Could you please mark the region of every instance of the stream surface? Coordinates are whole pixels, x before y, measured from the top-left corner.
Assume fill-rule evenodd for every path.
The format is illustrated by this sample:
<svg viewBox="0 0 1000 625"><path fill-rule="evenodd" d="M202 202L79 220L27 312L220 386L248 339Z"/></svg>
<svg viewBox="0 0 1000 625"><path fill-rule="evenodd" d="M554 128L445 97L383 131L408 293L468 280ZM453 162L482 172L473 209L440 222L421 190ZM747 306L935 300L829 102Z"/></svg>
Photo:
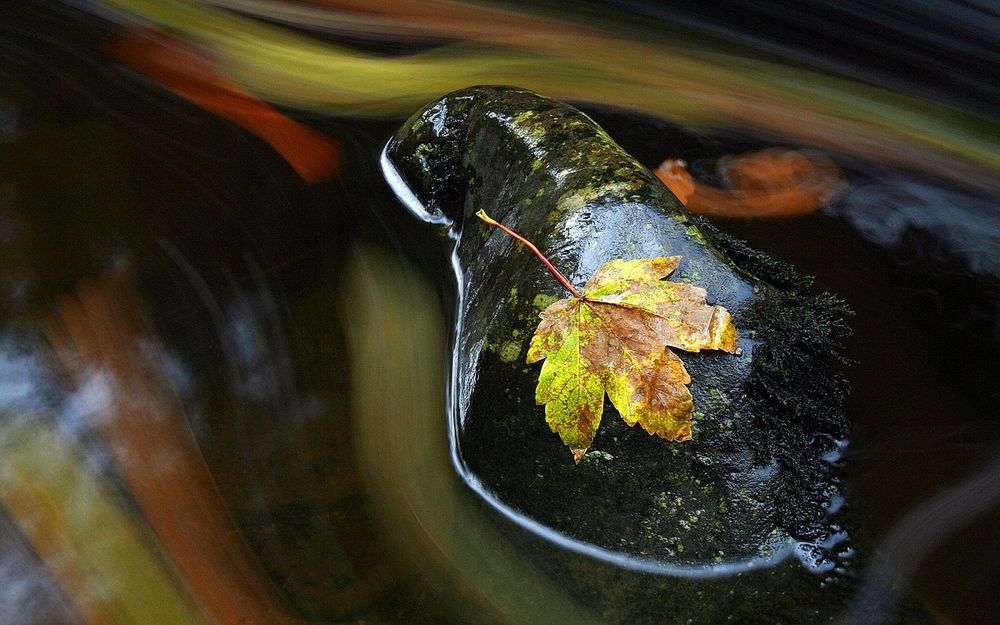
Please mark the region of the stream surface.
<svg viewBox="0 0 1000 625"><path fill-rule="evenodd" d="M458 293L446 229L420 221L383 176L382 148L408 114L386 112L282 107L283 114L337 141L344 164L331 180L308 184L267 143L109 57L101 47L131 24L99 3L23 3L7 8L0 24L0 625L157 622L196 623L529 623L639 622L568 592L551 563L604 557L608 582L624 596L635 591L636 560L566 544L512 512L488 505L457 469L449 441L449 370ZM991 624L1000 610L1000 212L996 138L982 134L975 162L913 150L908 164L889 158L877 143L817 147L796 129L812 126L836 135L836 119L803 108L793 124L764 127L719 116L693 130L686 122L627 110L596 98L577 104L645 165L654 169L664 158L683 157L694 175L719 187L718 158L773 147L818 149L842 168L850 187L838 200L809 216L784 219L712 219L716 226L816 278L814 289L839 294L855 311L848 340L851 435L836 456L844 499L831 502L831 516L849 505L853 532L878 549L870 567L827 566L803 544L795 554L814 572L816 593L831 592L843 602L843 624L890 622L900 595L880 591L902 576L903 595L941 624ZM1000 15L986 3L772 3L682 3L669 15L652 3L621 0L614 19L635 27L634 43L664 40L696 50L775 62L954 110L996 128L1000 96L987 68L997 66ZM322 30L306 16L300 30L391 58L446 44L448 38L390 38L384 29ZM576 20L596 29L608 9L581 3ZM698 616L694 606L663 617L669 624ZM857 593L837 595L846 577L859 580ZM865 117L845 96L843 118ZM242 593L255 600L229 606ZM677 574L654 567L641 574ZM551 19L570 19L550 6Z"/></svg>

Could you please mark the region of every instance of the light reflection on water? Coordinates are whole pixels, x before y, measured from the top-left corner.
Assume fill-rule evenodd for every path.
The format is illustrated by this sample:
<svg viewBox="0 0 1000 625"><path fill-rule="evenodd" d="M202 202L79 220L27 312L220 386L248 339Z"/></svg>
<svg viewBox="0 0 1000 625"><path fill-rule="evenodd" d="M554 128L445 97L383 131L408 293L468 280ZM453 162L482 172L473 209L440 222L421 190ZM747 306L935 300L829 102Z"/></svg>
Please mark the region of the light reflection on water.
<svg viewBox="0 0 1000 625"><path fill-rule="evenodd" d="M0 28L0 78L12 78L0 91L0 278L5 295L0 357L0 623L287 622L598 622L602 619L508 541L509 529L487 512L450 466L443 393L448 321L454 297L447 240L408 218L379 180L378 153L399 117L463 80L516 82L577 100L624 106L713 130L722 146L819 143L848 171L853 188L823 214L792 222L722 224L819 277L820 288L841 292L858 309L855 380L858 439L841 458L899 572L916 579L917 592L945 623L986 623L1000 555L995 529L997 396L991 388L1000 323L992 298L1000 275L995 123L973 84L950 100L917 77L900 78L904 98L781 63L796 47L739 31L779 59L740 58L756 48L704 50L724 42L661 23L672 44L646 24L629 35L594 33L598 20L572 21L551 12L524 20L525 8L458 5L458 18L417 3L391 3L384 13L357 4L347 13L316 4L211 2L202 7L236 6L241 13L323 32L402 58L440 43L450 46L410 73L372 74L379 57L317 74L274 62L276 53L314 54L312 43L296 32L267 49L273 31L243 31L227 22L212 28L173 14L157 20L215 53L221 71L268 99L315 110L391 117L386 123L297 116L343 141L349 163L341 178L307 190L267 147L109 62L97 45L118 31L120 15L87 5L112 23L64 9L28 5ZM844 624L889 611L891 573L875 566ZM122 1L102 5L156 13L175 5ZM678 154L663 144L648 165L670 156L715 161L711 154ZM865 74L865 64L826 58L845 75ZM944 39L939 50L944 66L959 43ZM644 567L612 553L590 552L622 565ZM311 69L339 58L326 48ZM584 44L615 41L598 54ZM655 573L686 572L652 563ZM958 5L935 3L953 18ZM954 110L921 98L957 103Z"/></svg>

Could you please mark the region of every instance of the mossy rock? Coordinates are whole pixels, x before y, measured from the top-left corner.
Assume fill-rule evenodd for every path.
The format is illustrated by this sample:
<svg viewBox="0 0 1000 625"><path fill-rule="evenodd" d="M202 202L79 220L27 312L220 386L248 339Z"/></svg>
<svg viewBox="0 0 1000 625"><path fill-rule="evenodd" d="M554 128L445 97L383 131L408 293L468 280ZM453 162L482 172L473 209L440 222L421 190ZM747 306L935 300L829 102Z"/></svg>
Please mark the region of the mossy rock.
<svg viewBox="0 0 1000 625"><path fill-rule="evenodd" d="M456 402L459 456L484 489L506 505L572 539L640 560L696 570L758 564L760 586L658 578L649 608L677 592L712 592L716 603L699 608L695 622L722 622L753 601L765 613L806 622L835 614L844 596L815 594L821 585L835 585L850 539L828 510L840 498L836 471L831 461L847 432L840 345L847 308L834 296L808 294L809 284L786 265L753 250L687 213L672 193L580 110L527 91L506 87L476 87L446 95L410 117L390 143L386 153L430 220L448 221L455 233L463 296L459 317ZM693 441L670 443L627 426L608 402L594 444L577 466L533 399L539 366L523 363L541 309L566 293L530 252L507 235L474 219L480 208L534 242L578 286L608 260L680 255L683 259L671 279L697 285L733 314L742 354L677 352L690 374L696 413ZM617 575L568 555L582 592L596 592L604 604L630 613L611 622L647 622L619 605L599 581L605 575ZM750 596L781 586L763 605Z"/></svg>

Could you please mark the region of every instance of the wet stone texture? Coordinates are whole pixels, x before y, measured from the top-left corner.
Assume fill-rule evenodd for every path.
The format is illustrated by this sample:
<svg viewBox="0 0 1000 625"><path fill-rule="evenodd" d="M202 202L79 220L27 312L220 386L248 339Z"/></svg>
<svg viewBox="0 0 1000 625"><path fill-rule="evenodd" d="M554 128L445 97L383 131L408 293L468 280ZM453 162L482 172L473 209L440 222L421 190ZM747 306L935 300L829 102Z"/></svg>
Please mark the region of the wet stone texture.
<svg viewBox="0 0 1000 625"><path fill-rule="evenodd" d="M850 538L829 510L841 501L833 461L847 430L840 348L847 308L833 296L808 294L809 283L784 264L768 258L689 215L666 188L585 115L571 107L513 87L476 87L447 95L412 116L389 144L388 155L430 216L447 216L459 234L457 251L465 296L457 341L460 456L484 487L504 503L563 534L613 551L672 564L742 562L795 551L800 557L761 573L753 591L736 584L711 586L716 603L700 610L705 622L722 622L750 600L776 618L831 615L844 599L832 591L803 601L796 594L846 582ZM740 335L741 356L715 351L692 353L675 350L689 372L696 411L692 442L670 443L624 423L607 400L598 436L578 466L545 421L543 407L535 405L534 390L540 365L525 365L525 354L541 309L567 294L529 251L507 235L480 222L473 215L479 208L534 242L575 285L580 286L607 260L679 255L683 258L670 280L693 283L731 312ZM573 565L578 584L599 594L612 622L647 622L633 610L655 609L677 582L689 591L705 592L703 584L658 578L649 597L626 609L601 580L621 573ZM780 586L762 606L755 595Z"/></svg>

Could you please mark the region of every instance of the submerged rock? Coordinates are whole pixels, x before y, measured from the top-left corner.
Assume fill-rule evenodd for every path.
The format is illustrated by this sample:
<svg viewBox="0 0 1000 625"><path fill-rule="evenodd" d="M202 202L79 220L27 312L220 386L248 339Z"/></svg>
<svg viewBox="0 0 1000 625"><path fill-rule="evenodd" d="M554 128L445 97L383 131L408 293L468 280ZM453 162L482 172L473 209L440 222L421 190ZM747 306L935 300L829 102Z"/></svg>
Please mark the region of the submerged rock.
<svg viewBox="0 0 1000 625"><path fill-rule="evenodd" d="M808 283L792 270L692 217L664 186L585 115L570 106L512 87L478 87L455 92L430 104L407 121L387 147L387 157L415 197L426 219L448 222L455 231L463 297L456 345L458 446L461 459L485 490L508 507L569 537L617 553L671 566L739 566L800 555L785 566L828 573L842 565L837 554L847 555L845 534L829 513L840 498L832 462L848 427L842 404L848 387L838 370L846 307L832 295L808 296ZM608 401L595 441L578 466L545 422L544 409L533 401L539 366L523 363L541 309L566 294L532 254L507 235L482 224L473 216L480 208L533 241L576 286L608 260L681 255L682 261L670 279L697 285L733 314L743 353L676 351L693 379L690 386L696 408L693 441L670 443L625 425ZM720 622L742 603L731 585L720 587L729 600L699 609L704 622ZM818 614L809 600L803 605L786 593L761 607L777 614ZM577 564L577 584L601 586L601 573ZM770 570L763 588L775 584L792 588L786 574ZM818 587L820 578L808 574L795 583ZM645 622L633 614L621 622ZM652 605L667 597L653 594Z"/></svg>

